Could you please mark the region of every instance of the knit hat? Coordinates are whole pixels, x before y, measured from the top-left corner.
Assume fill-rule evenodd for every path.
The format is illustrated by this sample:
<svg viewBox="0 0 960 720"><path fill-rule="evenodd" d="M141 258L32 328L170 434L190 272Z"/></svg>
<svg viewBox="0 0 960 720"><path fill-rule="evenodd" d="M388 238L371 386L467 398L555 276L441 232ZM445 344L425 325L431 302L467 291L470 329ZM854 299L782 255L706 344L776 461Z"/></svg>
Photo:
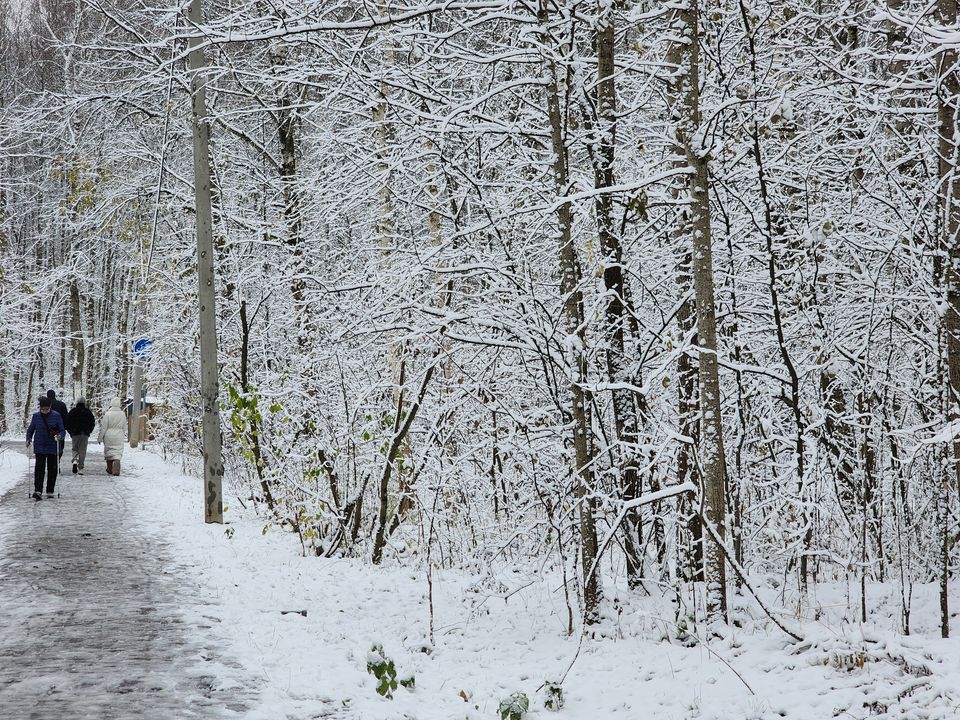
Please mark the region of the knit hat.
<svg viewBox="0 0 960 720"><path fill-rule="evenodd" d="M49 397L39 397L39 407L43 408L46 407L48 408L51 407L51 401Z"/></svg>
<svg viewBox="0 0 960 720"><path fill-rule="evenodd" d="M82 397L77 398L77 399L75 404L79 406L80 405L86 405L86 400Z"/></svg>
<svg viewBox="0 0 960 720"><path fill-rule="evenodd" d="M49 389L46 394L48 398L52 400L55 399L56 395L55 391L53 389Z"/></svg>

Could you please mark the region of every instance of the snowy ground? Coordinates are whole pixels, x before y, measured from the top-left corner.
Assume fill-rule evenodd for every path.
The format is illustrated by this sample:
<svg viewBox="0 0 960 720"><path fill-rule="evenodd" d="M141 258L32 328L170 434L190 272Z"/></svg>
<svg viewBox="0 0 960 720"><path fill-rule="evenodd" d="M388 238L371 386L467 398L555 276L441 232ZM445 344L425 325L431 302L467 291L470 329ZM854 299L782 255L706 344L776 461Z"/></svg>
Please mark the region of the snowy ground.
<svg viewBox="0 0 960 720"><path fill-rule="evenodd" d="M195 614L229 641L218 653L232 657L254 683L255 708L243 716L252 720L326 718L446 720L496 718L499 702L518 690L530 696L529 718L660 720L696 718L824 720L828 718L960 718L960 641L939 639L935 588L916 588L913 612L916 634L905 638L896 632L896 586L870 589L875 619L867 626L840 621L859 598L842 587L820 587L810 617L782 619L806 638L802 644L787 638L745 600L744 627L708 644L681 636L668 605L645 598L628 607L618 603L596 637L579 642L566 635L567 609L554 580L505 571L482 580L449 571L433 573L435 642L429 647L427 584L423 571L392 567L374 568L357 561L301 558L296 537L273 530L263 535L263 524L227 496L229 526L203 525L199 480L188 478L148 451L128 451L124 459L132 519L145 533L163 539L176 568L202 587L204 599L184 599L185 615ZM372 644L380 643L401 674L415 676L415 689L398 688L391 701L380 697L366 667ZM544 710L542 683L561 676L573 662L563 686L566 705L557 716ZM0 484L26 472L26 458L1 453Z"/></svg>
<svg viewBox="0 0 960 720"><path fill-rule="evenodd" d="M5 437L0 440L0 496L22 479L23 474L28 471L30 461L27 455L11 451L13 447L19 448L24 442L15 438Z"/></svg>

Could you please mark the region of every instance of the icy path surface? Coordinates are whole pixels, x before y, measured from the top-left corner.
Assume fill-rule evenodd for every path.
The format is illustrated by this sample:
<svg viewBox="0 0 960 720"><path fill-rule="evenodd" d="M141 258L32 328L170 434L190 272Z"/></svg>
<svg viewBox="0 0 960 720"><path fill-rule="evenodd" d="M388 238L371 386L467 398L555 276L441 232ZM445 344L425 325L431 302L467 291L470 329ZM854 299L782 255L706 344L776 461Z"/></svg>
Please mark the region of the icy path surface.
<svg viewBox="0 0 960 720"><path fill-rule="evenodd" d="M25 474L0 499L0 608L3 618L0 639L0 718L43 720L76 718L162 720L174 718L233 718L245 716L254 692L242 668L220 653L222 629L202 619L203 591L177 566L163 540L133 525L127 506L138 501L138 485L149 480L127 474L116 479L107 475L101 453L90 452L85 476L70 475L68 443L58 484L62 497L38 502L28 498L33 479Z"/></svg>

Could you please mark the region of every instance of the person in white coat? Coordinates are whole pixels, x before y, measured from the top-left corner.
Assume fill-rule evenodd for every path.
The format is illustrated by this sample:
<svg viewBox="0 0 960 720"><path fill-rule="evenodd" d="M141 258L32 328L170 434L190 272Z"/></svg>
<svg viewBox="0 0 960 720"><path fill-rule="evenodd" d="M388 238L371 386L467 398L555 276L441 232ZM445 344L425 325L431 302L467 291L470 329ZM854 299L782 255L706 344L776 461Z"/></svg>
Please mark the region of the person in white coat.
<svg viewBox="0 0 960 720"><path fill-rule="evenodd" d="M104 454L107 465L107 473L114 475L120 475L120 461L122 457L125 440L127 424L126 416L122 410L119 398L113 398L110 403L110 407L101 420L98 441L104 444Z"/></svg>

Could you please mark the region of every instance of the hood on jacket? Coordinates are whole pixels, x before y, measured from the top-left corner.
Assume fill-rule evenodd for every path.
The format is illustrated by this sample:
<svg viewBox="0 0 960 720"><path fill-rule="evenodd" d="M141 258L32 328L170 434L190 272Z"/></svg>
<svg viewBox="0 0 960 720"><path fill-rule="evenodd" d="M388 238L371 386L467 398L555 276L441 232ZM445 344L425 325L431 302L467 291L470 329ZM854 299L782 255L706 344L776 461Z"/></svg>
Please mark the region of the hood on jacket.
<svg viewBox="0 0 960 720"><path fill-rule="evenodd" d="M118 397L114 397L110 402L110 409L118 409L118 411L121 407L120 399Z"/></svg>

